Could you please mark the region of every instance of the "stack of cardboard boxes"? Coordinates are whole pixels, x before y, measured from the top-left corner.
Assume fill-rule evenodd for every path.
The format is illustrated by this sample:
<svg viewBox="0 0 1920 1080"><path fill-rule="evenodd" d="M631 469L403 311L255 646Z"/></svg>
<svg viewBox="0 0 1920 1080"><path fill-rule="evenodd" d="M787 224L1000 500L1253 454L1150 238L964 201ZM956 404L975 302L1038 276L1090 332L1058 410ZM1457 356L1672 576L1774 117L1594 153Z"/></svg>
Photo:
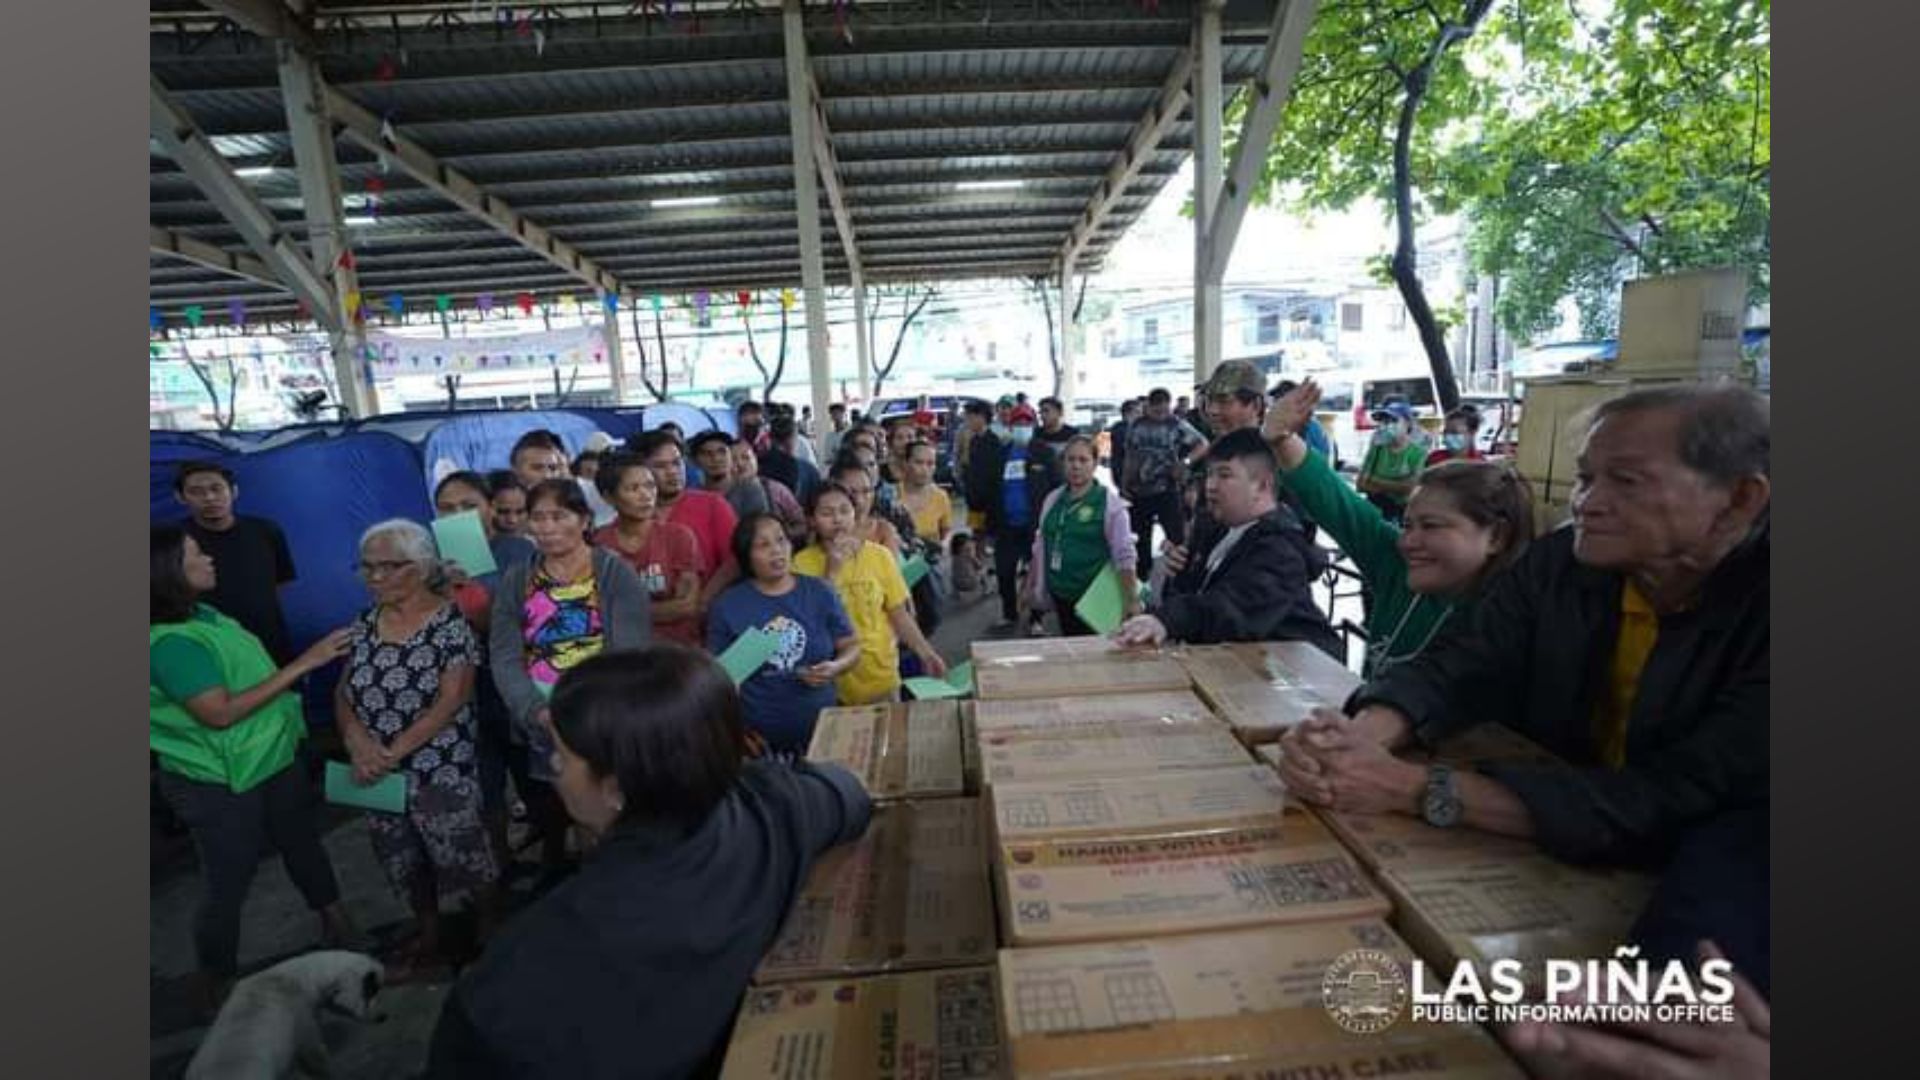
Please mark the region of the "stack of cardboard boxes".
<svg viewBox="0 0 1920 1080"><path fill-rule="evenodd" d="M1428 964L1602 954L1621 942L1650 885L1638 876L1577 870L1543 858L1529 842L1430 827L1410 817L1311 812L1288 801L1274 769L1279 731L1315 705L1338 706L1358 683L1348 671L1304 645L1255 645L1120 654L1098 638L982 643L974 647L977 701L827 710L822 716L810 756L849 766L880 803L867 836L820 859L744 1001L725 1068L727 1077L865 1077L1410 1075L1488 1078L1521 1075L1490 1035L1476 1027L1400 1023L1383 1032L1356 1035L1335 1022L1322 1000L1333 962L1357 947ZM1550 755L1500 729L1481 728L1440 749L1453 761L1552 761Z"/></svg>

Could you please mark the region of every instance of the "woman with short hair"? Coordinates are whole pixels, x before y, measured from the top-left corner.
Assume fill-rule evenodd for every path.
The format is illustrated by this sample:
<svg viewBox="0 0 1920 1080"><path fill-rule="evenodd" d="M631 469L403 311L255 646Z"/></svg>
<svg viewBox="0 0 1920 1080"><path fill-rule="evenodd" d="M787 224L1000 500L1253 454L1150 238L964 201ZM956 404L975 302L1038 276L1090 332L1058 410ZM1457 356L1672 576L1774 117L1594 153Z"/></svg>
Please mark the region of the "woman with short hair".
<svg viewBox="0 0 1920 1080"><path fill-rule="evenodd" d="M160 792L193 837L207 890L194 919L194 938L205 1005L217 1004L237 973L241 911L262 852L268 844L277 849L296 888L321 919L326 942L346 945L358 938L340 903L340 889L321 839L311 791L300 765L298 748L307 730L296 685L303 677L344 654L353 639L352 628L340 628L317 641L284 668L276 666L260 639L200 599L215 587L217 566L184 529L173 524L151 527L150 600L150 749L158 759Z"/></svg>
<svg viewBox="0 0 1920 1080"><path fill-rule="evenodd" d="M335 691L335 722L352 761L353 781L365 786L399 774L406 785L404 810L367 815L371 844L394 891L409 904L417 924L417 938L402 963L403 968L433 968L441 962L440 905L444 897L465 894L474 901L483 941L495 921L501 867L483 818L472 694L481 653L475 635L448 596L450 581L429 530L413 521L395 518L370 527L360 540L359 571L375 603L353 624L357 635Z"/></svg>
<svg viewBox="0 0 1920 1080"><path fill-rule="evenodd" d="M542 840L542 861L549 883L563 870L566 859L566 822L550 783L554 776L546 699L564 672L604 650L638 648L651 641L650 600L638 576L624 560L588 542L593 515L579 486L571 479L553 479L538 484L528 496L528 531L538 550L532 561L505 569L495 593L489 637L490 668L512 720L512 736L530 782L521 794Z"/></svg>
<svg viewBox="0 0 1920 1080"><path fill-rule="evenodd" d="M433 1039L427 1075L437 1078L544 1077L678 1077L715 1074L742 994L819 855L864 833L872 803L853 774L829 763L747 761L741 699L724 670L709 657L684 645L662 644L631 652L605 652L575 665L559 682L551 703L559 792L570 817L597 839L594 858L576 876L512 921L449 995Z"/></svg>
<svg viewBox="0 0 1920 1080"><path fill-rule="evenodd" d="M1092 437L1075 434L1062 447L1065 483L1044 498L1029 560L1027 595L1034 612L1054 609L1062 636L1084 636L1099 633L1080 618L1075 606L1106 567L1111 563L1120 581L1123 619L1141 612L1136 571L1136 546L1124 504L1096 479L1097 451Z"/></svg>

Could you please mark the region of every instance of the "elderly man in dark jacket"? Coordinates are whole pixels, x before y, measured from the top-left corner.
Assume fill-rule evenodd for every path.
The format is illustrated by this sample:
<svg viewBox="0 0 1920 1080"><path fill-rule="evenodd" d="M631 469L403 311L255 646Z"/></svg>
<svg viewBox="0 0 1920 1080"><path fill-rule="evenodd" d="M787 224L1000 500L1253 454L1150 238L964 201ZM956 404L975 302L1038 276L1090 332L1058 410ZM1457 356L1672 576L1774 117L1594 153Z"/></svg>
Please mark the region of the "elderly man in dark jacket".
<svg viewBox="0 0 1920 1080"><path fill-rule="evenodd" d="M1340 639L1310 595L1310 584L1325 567L1325 555L1308 540L1298 518L1276 500L1274 454L1255 430L1238 430L1217 440L1207 454L1207 494L1220 527L1184 560L1183 568L1166 583L1151 612L1127 621L1117 633L1121 643L1131 645L1156 645L1166 640L1202 644L1243 641L1306 641L1344 660Z"/></svg>
<svg viewBox="0 0 1920 1080"><path fill-rule="evenodd" d="M1431 822L1535 839L1546 853L1568 860L1657 866L1699 828L1727 816L1769 803L1770 559L1770 422L1765 398L1739 387L1687 386L1635 392L1599 407L1580 453L1571 527L1537 541L1519 563L1490 585L1470 621L1352 695L1344 715L1318 713L1284 737L1283 772L1292 790L1311 802L1361 812L1400 812ZM1567 765L1499 765L1463 773L1394 759L1387 751L1413 740L1426 745L1482 720L1496 720L1536 740Z"/></svg>

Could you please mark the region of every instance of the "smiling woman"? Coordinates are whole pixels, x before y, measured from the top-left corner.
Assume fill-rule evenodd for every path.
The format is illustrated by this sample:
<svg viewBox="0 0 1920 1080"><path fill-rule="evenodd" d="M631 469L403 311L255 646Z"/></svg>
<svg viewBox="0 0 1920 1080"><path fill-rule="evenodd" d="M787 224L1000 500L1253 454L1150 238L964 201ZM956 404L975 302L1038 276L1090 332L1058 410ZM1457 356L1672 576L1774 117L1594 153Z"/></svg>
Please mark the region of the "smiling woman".
<svg viewBox="0 0 1920 1080"><path fill-rule="evenodd" d="M1275 451L1286 484L1306 512L1351 557L1373 594L1366 627L1369 642L1362 673L1370 678L1418 654L1496 572L1518 560L1533 536L1531 505L1524 481L1507 466L1485 461L1449 461L1419 473L1401 525L1396 525L1373 503L1345 483L1322 455L1309 449L1300 433L1319 398L1319 388L1310 380L1273 403L1263 431Z"/></svg>

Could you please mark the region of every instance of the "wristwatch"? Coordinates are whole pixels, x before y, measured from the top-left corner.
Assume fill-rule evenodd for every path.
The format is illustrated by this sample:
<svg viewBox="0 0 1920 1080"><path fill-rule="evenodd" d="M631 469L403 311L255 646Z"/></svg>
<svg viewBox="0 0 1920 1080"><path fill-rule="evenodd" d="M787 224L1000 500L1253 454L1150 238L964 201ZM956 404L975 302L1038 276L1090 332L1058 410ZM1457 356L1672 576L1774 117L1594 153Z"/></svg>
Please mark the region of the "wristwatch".
<svg viewBox="0 0 1920 1080"><path fill-rule="evenodd" d="M1442 764L1434 764L1429 767L1427 783L1421 805L1421 816L1430 825L1443 828L1455 826L1462 816L1462 805L1452 767Z"/></svg>

